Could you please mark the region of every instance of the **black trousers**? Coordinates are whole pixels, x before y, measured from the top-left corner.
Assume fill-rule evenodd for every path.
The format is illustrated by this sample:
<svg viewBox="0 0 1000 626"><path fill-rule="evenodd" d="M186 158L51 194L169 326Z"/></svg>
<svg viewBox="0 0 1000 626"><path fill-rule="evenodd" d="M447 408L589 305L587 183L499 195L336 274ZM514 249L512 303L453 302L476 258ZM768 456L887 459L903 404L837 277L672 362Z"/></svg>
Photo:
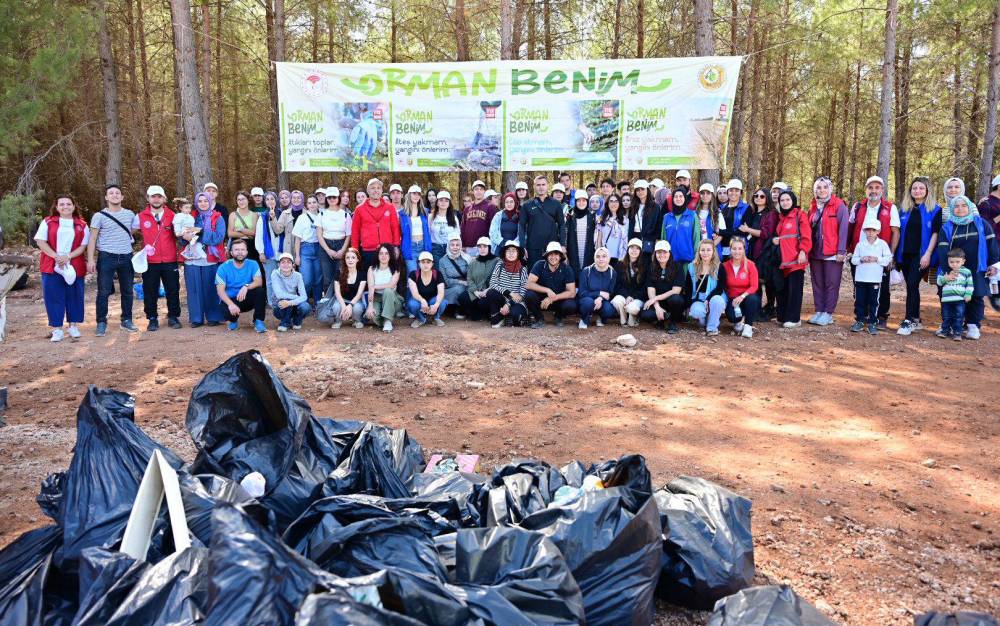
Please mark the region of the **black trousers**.
<svg viewBox="0 0 1000 626"><path fill-rule="evenodd" d="M503 320L505 317L500 311L503 306L509 303L510 307L506 319L516 326L519 325L527 313L526 308L523 303L517 303L510 301L503 295L495 290L487 290L486 299L489 305L490 319L491 324L496 324Z"/></svg>
<svg viewBox="0 0 1000 626"><path fill-rule="evenodd" d="M741 321L747 325L753 326L757 319L760 309L760 297L756 294L749 294L742 302L740 308L740 316L736 315L735 308L732 300L727 300L725 312L727 319L734 324Z"/></svg>
<svg viewBox="0 0 1000 626"><path fill-rule="evenodd" d="M885 321L889 318L890 304L890 270L886 267L883 271L882 281L878 296L878 307L877 316L880 321Z"/></svg>
<svg viewBox="0 0 1000 626"><path fill-rule="evenodd" d="M544 316L544 312L541 307L541 302L546 298L543 294L532 291L527 291L524 302L528 312L537 320L542 320ZM570 298L553 302L547 310L552 311L557 319L561 319L576 313L576 304L575 299Z"/></svg>
<svg viewBox="0 0 1000 626"><path fill-rule="evenodd" d="M675 294L670 296L660 303L662 308L664 308L669 315L664 318L674 323L679 323L683 321L685 306L685 300L681 295ZM647 309L643 309L640 313L640 319L649 322L657 322L656 313L653 306Z"/></svg>
<svg viewBox="0 0 1000 626"><path fill-rule="evenodd" d="M779 323L800 321L803 293L805 269L800 269L792 272L785 277L784 287L776 292L777 308L777 318Z"/></svg>
<svg viewBox="0 0 1000 626"><path fill-rule="evenodd" d="M904 255L902 261L900 268L904 276L906 288L906 300L905 319L913 321L920 319L920 307L921 301L919 289L923 274L923 270L919 268L920 257L916 255Z"/></svg>
<svg viewBox="0 0 1000 626"><path fill-rule="evenodd" d="M157 319L157 308L159 289L161 281L165 291L169 318L179 318L181 311L179 297L179 272L177 262L170 263L149 263L146 271L142 276L142 280L144 295L144 313L148 319Z"/></svg>
<svg viewBox="0 0 1000 626"><path fill-rule="evenodd" d="M121 321L132 320L134 271L131 262L131 253L116 254L98 251L97 263L98 288L96 302L96 319L98 323L107 323L109 297L115 289L115 282L117 279L121 300Z"/></svg>
<svg viewBox="0 0 1000 626"><path fill-rule="evenodd" d="M243 301L239 301L234 298L233 302L239 308L241 312L253 311L253 318L256 322L265 320L267 302L266 295L266 290L262 287L252 289L248 290L246 296ZM235 322L239 319L238 315L231 315L227 303L222 303L223 316L230 322Z"/></svg>
<svg viewBox="0 0 1000 626"><path fill-rule="evenodd" d="M868 324L877 324L877 309L880 298L880 285L876 283L867 283L855 281L855 315L856 321Z"/></svg>
<svg viewBox="0 0 1000 626"><path fill-rule="evenodd" d="M480 321L489 317L490 311L490 307L486 297L473 299L469 295L467 291L461 293L456 303L459 312L465 315L474 321Z"/></svg>

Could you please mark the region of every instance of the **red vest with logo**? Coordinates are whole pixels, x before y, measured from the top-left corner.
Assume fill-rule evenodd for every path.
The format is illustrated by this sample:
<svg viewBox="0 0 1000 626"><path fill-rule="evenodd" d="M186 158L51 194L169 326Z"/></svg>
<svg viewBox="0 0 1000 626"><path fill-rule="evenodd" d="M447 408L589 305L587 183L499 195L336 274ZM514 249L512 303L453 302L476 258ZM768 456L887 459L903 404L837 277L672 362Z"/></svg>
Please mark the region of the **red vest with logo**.
<svg viewBox="0 0 1000 626"><path fill-rule="evenodd" d="M147 257L148 263L166 263L177 262L178 256L176 237L174 233L173 224L174 212L168 208L164 207L159 225L155 219L151 208L148 204L145 209L138 214L139 228L142 235L144 244L154 246L155 252Z"/></svg>
<svg viewBox="0 0 1000 626"><path fill-rule="evenodd" d="M851 230L850 245L847 251L852 252L860 240L868 208L867 200L855 204L855 220ZM891 210L892 204L883 198L880 202L878 217L881 225L881 229L878 236L889 245L891 246L892 234L891 225Z"/></svg>
<svg viewBox="0 0 1000 626"><path fill-rule="evenodd" d="M822 236L823 247L822 252L822 256L834 256L838 253L839 239L839 226L837 218L837 214L840 207L844 205L844 201L834 195L831 195L831 197L825 206L819 219L821 220L820 225ZM811 224L818 209L817 202L813 199L809 212L809 219Z"/></svg>
<svg viewBox="0 0 1000 626"><path fill-rule="evenodd" d="M59 216L48 216L44 220L48 226L47 235L47 243L53 250L57 250L57 237L59 226ZM71 250L75 250L82 244L87 228L86 222L79 218L74 217L74 236ZM51 274L55 273L55 258L43 253L40 257L39 261L41 273ZM71 259L70 263L81 280L86 274L86 257L82 254Z"/></svg>

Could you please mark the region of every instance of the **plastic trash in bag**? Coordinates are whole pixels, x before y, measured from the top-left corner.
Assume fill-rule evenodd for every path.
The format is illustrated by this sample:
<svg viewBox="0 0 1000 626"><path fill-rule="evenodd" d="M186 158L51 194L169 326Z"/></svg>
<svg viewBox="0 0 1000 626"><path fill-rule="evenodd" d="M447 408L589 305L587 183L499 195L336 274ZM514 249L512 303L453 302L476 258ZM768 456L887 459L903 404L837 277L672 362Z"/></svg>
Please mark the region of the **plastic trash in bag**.
<svg viewBox="0 0 1000 626"><path fill-rule="evenodd" d="M159 450L170 465L176 469L182 467L182 461L171 452L151 439L134 422L134 398L124 393L90 386L77 412L77 437L73 458L62 482L62 492L56 521L63 530L63 545L56 554L56 563L65 569L72 570L83 549L90 547L111 547L121 539L143 476L154 450ZM45 483L54 484L61 482L51 477Z"/></svg>
<svg viewBox="0 0 1000 626"><path fill-rule="evenodd" d="M650 497L653 491L650 473L647 468L644 457L636 454L622 456L620 459L606 461L591 468L586 474L599 476L605 488L620 487L625 489L626 506L630 512L636 512L643 506Z"/></svg>
<svg viewBox="0 0 1000 626"><path fill-rule="evenodd" d="M369 423L362 428L341 456L340 463L327 477L321 489L323 496L355 494L364 494L395 498L404 498L410 496L409 485L424 460L421 447L410 439L405 430L388 428Z"/></svg>
<svg viewBox="0 0 1000 626"><path fill-rule="evenodd" d="M313 416L306 401L285 387L259 352L253 350L234 355L203 378L193 390L186 418L186 426L199 452L193 465L193 472L220 474L238 482L255 471L264 477L267 492L259 501L276 512L282 526L296 518L314 498L313 493L337 464L340 448Z"/></svg>
<svg viewBox="0 0 1000 626"><path fill-rule="evenodd" d="M58 526L52 525L26 532L0 552L0 623L7 625L27 626L41 623L44 612L44 590L52 565L53 554L61 544L62 534Z"/></svg>
<svg viewBox="0 0 1000 626"><path fill-rule="evenodd" d="M360 602L344 591L335 590L308 596L302 605L295 619L295 626L423 626L423 622L412 619L404 615Z"/></svg>
<svg viewBox="0 0 1000 626"><path fill-rule="evenodd" d="M587 624L636 624L651 623L654 613L654 591L659 577L662 542L660 522L655 504L651 499L635 515L628 511L626 504L634 495L619 487L585 493L579 500L568 506L541 510L524 519L519 526L525 529L539 531L549 537L561 551L582 592Z"/></svg>
<svg viewBox="0 0 1000 626"><path fill-rule="evenodd" d="M150 565L142 561L137 561L125 553L94 547L84 549L81 556L79 571L79 606L73 621L73 626L101 626L107 623Z"/></svg>
<svg viewBox="0 0 1000 626"><path fill-rule="evenodd" d="M578 624L584 622L584 607L580 589L561 553L553 543L541 533L528 531L517 527L497 527L489 529L462 529L456 534L454 581L460 585L472 583L489 587L517 608L535 624Z"/></svg>
<svg viewBox="0 0 1000 626"><path fill-rule="evenodd" d="M914 621L914 626L1000 626L1000 621L993 617L984 613L968 611L959 611L961 612L948 613L930 612L915 616Z"/></svg>
<svg viewBox="0 0 1000 626"><path fill-rule="evenodd" d="M809 603L801 598L787 585L772 585L748 588L720 600L716 604L706 626L837 626L834 622L823 615Z"/></svg>
<svg viewBox="0 0 1000 626"><path fill-rule="evenodd" d="M493 473L490 485L480 491L477 504L485 520L485 526L517 524L536 511L543 510L552 501L558 489L567 483L558 470L541 461L530 459L515 459L510 463L500 468Z"/></svg>
<svg viewBox="0 0 1000 626"><path fill-rule="evenodd" d="M159 562L146 568L131 590L119 604L104 624L108 626L129 626L137 624L169 624L173 626L184 626L201 624L204 617L204 608L207 602L208 578L208 550L200 547L191 547L169 555Z"/></svg>
<svg viewBox="0 0 1000 626"><path fill-rule="evenodd" d="M443 474L429 474L421 473L414 475L411 487L411 491L414 499L432 498L436 500L445 499L452 501L458 510L459 518L455 520L461 527L481 527L485 524L476 502L478 490L489 480L485 477L477 474L469 474L458 472ZM437 511L441 512L437 506L432 508ZM448 515L442 512L446 518L451 519Z"/></svg>
<svg viewBox="0 0 1000 626"><path fill-rule="evenodd" d="M749 500L707 480L691 477L678 477L653 494L658 508L664 536L664 553L658 595L675 604L692 608L707 610L718 600L751 585L755 571Z"/></svg>

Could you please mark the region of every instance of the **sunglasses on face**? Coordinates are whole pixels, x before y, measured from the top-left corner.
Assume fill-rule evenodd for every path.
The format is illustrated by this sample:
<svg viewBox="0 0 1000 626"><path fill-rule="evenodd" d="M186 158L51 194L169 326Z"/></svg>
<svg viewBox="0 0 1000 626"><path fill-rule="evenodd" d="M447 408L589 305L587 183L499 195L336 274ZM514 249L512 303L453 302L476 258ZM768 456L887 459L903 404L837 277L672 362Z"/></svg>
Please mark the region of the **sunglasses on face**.
<svg viewBox="0 0 1000 626"><path fill-rule="evenodd" d="M754 197L755 198L765 199L767 197L763 194L755 194Z"/></svg>

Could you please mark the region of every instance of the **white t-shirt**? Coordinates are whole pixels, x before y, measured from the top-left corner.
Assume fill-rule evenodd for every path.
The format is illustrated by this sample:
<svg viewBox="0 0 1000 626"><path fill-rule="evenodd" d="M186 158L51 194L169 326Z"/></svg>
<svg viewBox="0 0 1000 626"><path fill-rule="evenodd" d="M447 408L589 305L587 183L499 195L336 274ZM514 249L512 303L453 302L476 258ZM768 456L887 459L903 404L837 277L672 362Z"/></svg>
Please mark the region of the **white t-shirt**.
<svg viewBox="0 0 1000 626"><path fill-rule="evenodd" d="M292 235L301 239L303 243L318 243L318 237L316 231L316 225L318 224L320 217L318 214L314 215L304 211L296 220L292 230Z"/></svg>
<svg viewBox="0 0 1000 626"><path fill-rule="evenodd" d="M57 233L56 246L55 250L58 255L68 255L73 249L73 242L75 237L74 220L71 218L64 218L60 217ZM40 224L34 238L35 240L48 241L49 229L49 225L47 221L43 220ZM81 245L87 245L89 241L89 229L85 228Z"/></svg>
<svg viewBox="0 0 1000 626"><path fill-rule="evenodd" d="M435 218L430 226L432 244L445 245L446 247L455 234L460 232L459 228L450 226L446 216L440 216Z"/></svg>
<svg viewBox="0 0 1000 626"><path fill-rule="evenodd" d="M347 235L347 230L350 219L345 210L322 210L318 220L318 225L322 227L325 240L343 240Z"/></svg>

